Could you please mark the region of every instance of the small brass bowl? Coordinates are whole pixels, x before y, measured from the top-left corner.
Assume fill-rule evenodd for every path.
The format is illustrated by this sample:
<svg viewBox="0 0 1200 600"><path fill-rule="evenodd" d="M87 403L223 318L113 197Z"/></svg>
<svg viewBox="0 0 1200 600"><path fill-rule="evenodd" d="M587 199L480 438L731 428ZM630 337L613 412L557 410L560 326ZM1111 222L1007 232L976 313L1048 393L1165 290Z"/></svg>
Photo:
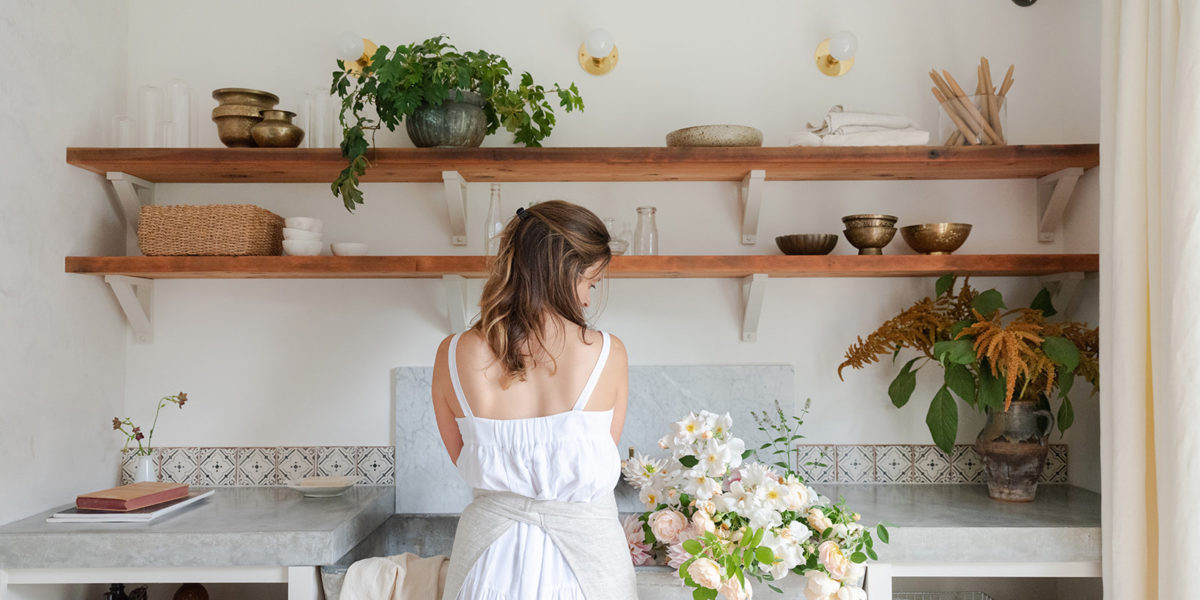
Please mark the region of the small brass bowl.
<svg viewBox="0 0 1200 600"><path fill-rule="evenodd" d="M950 254L962 246L972 229L972 225L961 223L935 223L907 226L900 229L903 239L913 250L921 254L940 255Z"/></svg>
<svg viewBox="0 0 1200 600"><path fill-rule="evenodd" d="M212 96L221 105L239 105L256 106L262 109L271 109L280 102L279 96L266 91L243 88L221 88L213 91Z"/></svg>
<svg viewBox="0 0 1200 600"><path fill-rule="evenodd" d="M228 147L256 147L251 131L254 126L262 121L262 116L226 115L224 116L214 116L212 120L216 123L219 140Z"/></svg>
<svg viewBox="0 0 1200 600"><path fill-rule="evenodd" d="M855 247L859 249L859 255L883 255L882 249L891 242L896 232L895 227L855 227L846 229L843 233L849 242Z"/></svg>
<svg viewBox="0 0 1200 600"><path fill-rule="evenodd" d="M882 214L859 214L855 215L849 215L842 218L844 224L847 229L863 227L893 227L898 219L894 216Z"/></svg>
<svg viewBox="0 0 1200 600"><path fill-rule="evenodd" d="M838 236L834 234L793 234L775 237L777 246L785 255L825 255L830 253L837 244Z"/></svg>

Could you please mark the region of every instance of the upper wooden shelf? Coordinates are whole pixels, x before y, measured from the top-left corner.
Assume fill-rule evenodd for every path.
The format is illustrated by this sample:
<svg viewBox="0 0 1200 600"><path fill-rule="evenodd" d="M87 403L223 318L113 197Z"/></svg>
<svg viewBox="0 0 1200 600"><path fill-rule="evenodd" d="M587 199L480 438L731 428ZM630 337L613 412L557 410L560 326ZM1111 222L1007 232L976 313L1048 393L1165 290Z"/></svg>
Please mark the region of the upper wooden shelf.
<svg viewBox="0 0 1200 600"><path fill-rule="evenodd" d="M983 276L1022 276L1098 271L1099 261L1097 254L1008 254L1004 255L893 255L871 256L845 255L807 256L756 255L714 256L644 256L614 257L608 275L617 278L734 278L763 273L771 277L900 277L939 276L948 273ZM435 278L447 275L482 277L487 275L487 258L482 256L446 256L276 257L67 257L66 272L101 275L122 275L154 279L173 278Z"/></svg>
<svg viewBox="0 0 1200 600"><path fill-rule="evenodd" d="M927 146L895 147L816 147L689 148L663 147L524 148L517 147L449 149L379 148L370 153L373 165L363 180L369 182L442 182L444 171L456 171L468 181L507 182L702 181L742 181L753 168L765 170L767 180L1005 179L1041 177L1070 167L1091 168L1099 164L1098 144L953 147ZM166 183L273 182L331 182L346 164L336 149L179 148L67 148L67 163L96 173L123 172L151 182Z"/></svg>

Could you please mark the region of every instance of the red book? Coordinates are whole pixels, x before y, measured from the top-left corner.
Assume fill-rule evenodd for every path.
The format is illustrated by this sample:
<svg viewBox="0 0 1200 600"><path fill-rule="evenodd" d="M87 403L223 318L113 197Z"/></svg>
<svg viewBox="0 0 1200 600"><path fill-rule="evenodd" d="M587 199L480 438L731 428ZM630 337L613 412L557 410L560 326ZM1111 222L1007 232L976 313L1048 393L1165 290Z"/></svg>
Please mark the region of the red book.
<svg viewBox="0 0 1200 600"><path fill-rule="evenodd" d="M131 511L183 498L188 495L190 487L186 484L159 482L142 482L79 495L76 500L76 507L79 509L121 512Z"/></svg>

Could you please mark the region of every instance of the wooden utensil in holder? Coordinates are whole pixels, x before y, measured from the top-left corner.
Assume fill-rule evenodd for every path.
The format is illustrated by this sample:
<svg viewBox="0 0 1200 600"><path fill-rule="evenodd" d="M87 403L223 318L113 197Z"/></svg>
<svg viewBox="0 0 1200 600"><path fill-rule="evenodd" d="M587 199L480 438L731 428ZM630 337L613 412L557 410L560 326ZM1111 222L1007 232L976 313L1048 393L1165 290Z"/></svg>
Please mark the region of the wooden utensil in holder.
<svg viewBox="0 0 1200 600"><path fill-rule="evenodd" d="M973 95L968 96L965 91L948 71L930 70L929 75L934 84L931 90L948 122L941 127L946 146L969 145L1003 145L1007 143L1005 138L1006 96L1013 82L1014 66L1010 66L1001 85L997 88L993 84L989 62L984 56L977 68L977 84Z"/></svg>

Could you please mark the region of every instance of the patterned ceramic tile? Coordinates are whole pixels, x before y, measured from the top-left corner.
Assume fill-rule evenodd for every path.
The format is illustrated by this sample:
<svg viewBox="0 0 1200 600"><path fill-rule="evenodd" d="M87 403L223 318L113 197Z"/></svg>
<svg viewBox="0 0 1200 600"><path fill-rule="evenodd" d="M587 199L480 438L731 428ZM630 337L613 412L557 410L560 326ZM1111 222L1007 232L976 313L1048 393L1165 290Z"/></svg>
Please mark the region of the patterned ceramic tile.
<svg viewBox="0 0 1200 600"><path fill-rule="evenodd" d="M236 484L240 486L263 486L278 485L277 471L275 465L275 448L239 448L237 456L237 471Z"/></svg>
<svg viewBox="0 0 1200 600"><path fill-rule="evenodd" d="M914 483L949 483L953 481L952 476L953 471L950 466L950 457L935 446L929 445L914 446Z"/></svg>
<svg viewBox="0 0 1200 600"><path fill-rule="evenodd" d="M911 445L881 445L876 447L875 472L874 481L878 483L911 483L913 479L913 449Z"/></svg>
<svg viewBox="0 0 1200 600"><path fill-rule="evenodd" d="M316 471L316 463L317 447L280 447L276 449L277 455L277 472L280 483L315 475Z"/></svg>
<svg viewBox="0 0 1200 600"><path fill-rule="evenodd" d="M875 446L853 446L841 445L836 447L836 478L838 483L874 483L875 459Z"/></svg>
<svg viewBox="0 0 1200 600"><path fill-rule="evenodd" d="M358 448L345 446L332 446L328 447L317 447L317 474L321 476L357 476L357 460Z"/></svg>
<svg viewBox="0 0 1200 600"><path fill-rule="evenodd" d="M1041 475L1040 482L1047 483L1064 483L1068 481L1067 447L1065 445L1051 444L1047 456L1044 468Z"/></svg>
<svg viewBox="0 0 1200 600"><path fill-rule="evenodd" d="M363 447L359 448L358 473L363 484L394 484L394 456L392 447Z"/></svg>
<svg viewBox="0 0 1200 600"><path fill-rule="evenodd" d="M835 462L836 458L834 446L814 445L797 445L797 470L807 483L835 483Z"/></svg>
<svg viewBox="0 0 1200 600"><path fill-rule="evenodd" d="M219 487L232 486L236 484L236 448L219 448L198 448L196 454L197 473L195 484L204 487Z"/></svg>
<svg viewBox="0 0 1200 600"><path fill-rule="evenodd" d="M974 446L966 445L955 446L951 464L951 483L983 483L983 465L980 457Z"/></svg>
<svg viewBox="0 0 1200 600"><path fill-rule="evenodd" d="M179 483L195 484L198 471L196 456L199 450L198 448L177 447L161 449L162 453L161 472L161 480L170 482Z"/></svg>

